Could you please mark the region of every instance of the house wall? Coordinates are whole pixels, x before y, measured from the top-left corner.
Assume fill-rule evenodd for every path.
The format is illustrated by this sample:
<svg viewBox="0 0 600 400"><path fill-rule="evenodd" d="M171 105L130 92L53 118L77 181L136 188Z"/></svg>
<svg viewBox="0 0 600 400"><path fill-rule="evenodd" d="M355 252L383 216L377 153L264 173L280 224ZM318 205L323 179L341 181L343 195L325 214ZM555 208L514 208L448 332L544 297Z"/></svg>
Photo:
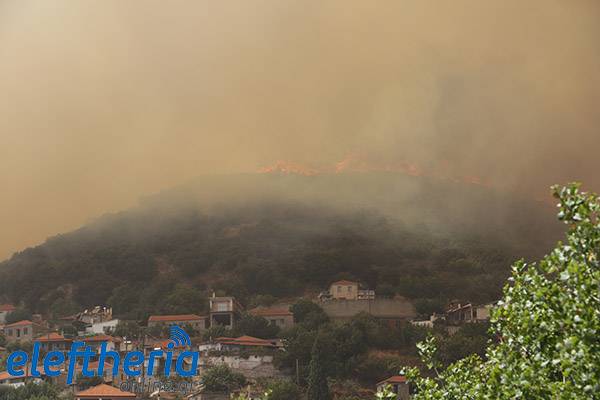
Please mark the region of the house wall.
<svg viewBox="0 0 600 400"><path fill-rule="evenodd" d="M339 299L356 300L358 297L358 284L347 284L343 285L339 284L332 284L330 287L330 293L334 299Z"/></svg>
<svg viewBox="0 0 600 400"><path fill-rule="evenodd" d="M44 352L55 351L69 351L71 347L71 342L65 341L52 341L50 342L40 342L40 347Z"/></svg>
<svg viewBox="0 0 600 400"><path fill-rule="evenodd" d="M413 305L409 300L395 299L386 299L382 298L373 300L340 300L322 303L320 305L328 316L335 320L349 320L354 316L362 312L366 312L378 318L392 320L400 320L413 318L417 315Z"/></svg>
<svg viewBox="0 0 600 400"><path fill-rule="evenodd" d="M5 324L6 320L6 316L10 313L7 311L0 311L0 324Z"/></svg>
<svg viewBox="0 0 600 400"><path fill-rule="evenodd" d="M490 319L492 306L490 305L482 305L484 306L480 306L476 307L475 312L475 320L481 321L485 321Z"/></svg>
<svg viewBox="0 0 600 400"><path fill-rule="evenodd" d="M24 342L30 341L30 343L33 339L39 332L33 325L27 325L23 326L9 328L5 328L4 332L7 342L18 342L16 341Z"/></svg>
<svg viewBox="0 0 600 400"><path fill-rule="evenodd" d="M107 334L115 330L120 320L116 319L114 320L96 323L92 324L92 326L88 328L86 328L86 332L90 333L101 334Z"/></svg>

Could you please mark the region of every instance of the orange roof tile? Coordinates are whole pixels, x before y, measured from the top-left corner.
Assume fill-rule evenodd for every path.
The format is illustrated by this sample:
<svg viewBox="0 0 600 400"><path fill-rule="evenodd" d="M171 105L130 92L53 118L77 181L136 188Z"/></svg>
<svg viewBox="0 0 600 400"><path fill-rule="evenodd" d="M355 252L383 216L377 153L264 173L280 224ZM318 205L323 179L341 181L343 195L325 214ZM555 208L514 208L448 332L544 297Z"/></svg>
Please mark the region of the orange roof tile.
<svg viewBox="0 0 600 400"><path fill-rule="evenodd" d="M176 322L183 321L181 322L190 321L195 321L202 320L208 318L205 316L201 316L193 314L186 314L182 315L154 315L149 317L148 322Z"/></svg>
<svg viewBox="0 0 600 400"><path fill-rule="evenodd" d="M113 337L108 335L103 334L99 334L97 335L86 337L81 337L77 339L78 341L87 342L119 342L119 339Z"/></svg>
<svg viewBox="0 0 600 400"><path fill-rule="evenodd" d="M87 369L93 371L98 371L99 365L99 361L93 361L88 363L88 365ZM104 372L108 371L112 371L114 365L108 361L104 361ZM83 366L84 365L76 364L76 369L78 370L82 370Z"/></svg>
<svg viewBox="0 0 600 400"><path fill-rule="evenodd" d="M51 332L51 333L39 337L35 339L34 338L34 342L60 342L64 341L66 342L70 342L73 340L71 339L65 338L64 336L59 334L55 332Z"/></svg>
<svg viewBox="0 0 600 400"><path fill-rule="evenodd" d="M90 399L106 397L111 398L135 398L136 394L128 392L124 392L117 388L109 385L103 384L99 385L80 392L76 393L76 397L81 398L88 398Z"/></svg>
<svg viewBox="0 0 600 400"><path fill-rule="evenodd" d="M29 365L26 371L25 375L19 377L10 375L7 371L1 372L0 373L0 380L11 380L16 379L29 378L34 377L30 374ZM41 375L45 375L44 371L42 366L38 365L37 370L40 374Z"/></svg>
<svg viewBox="0 0 600 400"><path fill-rule="evenodd" d="M267 340L262 339L249 336L242 336L237 338L221 337L215 339L218 343L231 345L250 346L276 347L273 343Z"/></svg>
<svg viewBox="0 0 600 400"><path fill-rule="evenodd" d="M28 320L23 320L5 326L5 328L9 328L22 326L31 325L34 323Z"/></svg>
<svg viewBox="0 0 600 400"><path fill-rule="evenodd" d="M10 304L0 304L0 312L11 312L15 310L16 310L16 307L14 305Z"/></svg>

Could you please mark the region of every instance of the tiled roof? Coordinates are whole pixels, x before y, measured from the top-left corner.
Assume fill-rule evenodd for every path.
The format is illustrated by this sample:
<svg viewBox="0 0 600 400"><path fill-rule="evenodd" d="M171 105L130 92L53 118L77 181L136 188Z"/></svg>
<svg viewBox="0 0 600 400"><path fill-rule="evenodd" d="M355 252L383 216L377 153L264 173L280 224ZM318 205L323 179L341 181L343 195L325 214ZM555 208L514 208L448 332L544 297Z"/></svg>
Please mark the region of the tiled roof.
<svg viewBox="0 0 600 400"><path fill-rule="evenodd" d="M182 315L154 315L149 317L148 322L168 322L189 321L197 321L202 320L208 318L205 316L201 316L193 314L186 314Z"/></svg>
<svg viewBox="0 0 600 400"><path fill-rule="evenodd" d="M96 335L87 337L81 337L77 339L78 341L87 342L119 342L119 339L108 335L100 334Z"/></svg>
<svg viewBox="0 0 600 400"><path fill-rule="evenodd" d="M353 281L345 280L341 280L339 281L334 282L330 285L357 285L358 283Z"/></svg>
<svg viewBox="0 0 600 400"><path fill-rule="evenodd" d="M31 321L27 320L23 320L5 326L5 328L9 328L23 326L31 325L33 324Z"/></svg>
<svg viewBox="0 0 600 400"><path fill-rule="evenodd" d="M10 304L0 304L0 312L11 312L15 310L16 308L14 305Z"/></svg>
<svg viewBox="0 0 600 400"><path fill-rule="evenodd" d="M377 385L388 384L392 384L405 383L407 382L407 378L404 376L398 375L396 375L378 383Z"/></svg>
<svg viewBox="0 0 600 400"><path fill-rule="evenodd" d="M34 338L34 342L58 342L67 341L69 342L73 340L71 339L65 338L64 336L59 334L55 332L53 332L46 335L41 336L35 339Z"/></svg>
<svg viewBox="0 0 600 400"><path fill-rule="evenodd" d="M87 369L90 371L98 371L99 365L99 361L93 361L88 363L88 365ZM104 372L106 373L107 371L110 372L112 371L114 365L108 361L104 361ZM78 370L82 370L83 366L79 364L76 364L76 369Z"/></svg>
<svg viewBox="0 0 600 400"><path fill-rule="evenodd" d="M32 376L28 365L28 369L26 371L25 375L19 377L10 375L7 371L1 372L0 373L0 381L5 380L10 380L28 378L34 377ZM37 370L42 376L45 375L44 370L42 366L38 365Z"/></svg>
<svg viewBox="0 0 600 400"><path fill-rule="evenodd" d="M103 384L99 385L80 392L76 393L76 397L81 398L91 398L89 399L106 397L109 398L135 398L136 394L128 392L124 392L117 388L109 385Z"/></svg>
<svg viewBox="0 0 600 400"><path fill-rule="evenodd" d="M273 343L267 340L257 338L249 336L242 336L237 338L221 337L217 338L216 340L218 343L230 345L251 346L273 347L277 347Z"/></svg>
<svg viewBox="0 0 600 400"><path fill-rule="evenodd" d="M293 316L293 314L289 309L281 308L256 308L249 311L250 315L261 316Z"/></svg>

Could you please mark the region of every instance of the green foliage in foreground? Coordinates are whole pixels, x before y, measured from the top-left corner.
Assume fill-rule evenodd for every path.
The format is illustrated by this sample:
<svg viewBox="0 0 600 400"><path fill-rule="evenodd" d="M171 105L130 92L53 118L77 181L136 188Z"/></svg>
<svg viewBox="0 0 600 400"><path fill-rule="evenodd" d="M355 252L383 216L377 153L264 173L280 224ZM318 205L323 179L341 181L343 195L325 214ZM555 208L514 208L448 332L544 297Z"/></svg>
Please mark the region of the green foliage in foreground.
<svg viewBox="0 0 600 400"><path fill-rule="evenodd" d="M499 338L499 342L488 347L485 361L475 354L453 364L442 371L435 342L432 337L419 345L420 353L426 365L437 373L435 378L422 378L416 369L408 369L408 376L418 390L413 400L449 399L600 399L600 270L599 265L600 243L600 202L597 195L580 191L577 183L563 188L553 187L554 195L560 202L559 219L569 226L566 244L561 244L538 263L530 264L520 261L513 266L512 277L504 290L504 298L493 313L492 328Z"/></svg>
<svg viewBox="0 0 600 400"><path fill-rule="evenodd" d="M317 337L314 344L311 355L311 360L309 368L307 395L308 400L331 400L332 397L329 391L327 376L323 364L323 355L326 351L323 345L321 338Z"/></svg>
<svg viewBox="0 0 600 400"><path fill-rule="evenodd" d="M57 387L48 383L38 384L29 383L29 384L24 385L17 388L13 388L8 386L0 386L0 400L56 400L60 398Z"/></svg>
<svg viewBox="0 0 600 400"><path fill-rule="evenodd" d="M233 390L239 389L246 383L246 379L242 374L234 372L226 365L221 365L209 368L202 377L202 380L207 390L215 392L229 392Z"/></svg>

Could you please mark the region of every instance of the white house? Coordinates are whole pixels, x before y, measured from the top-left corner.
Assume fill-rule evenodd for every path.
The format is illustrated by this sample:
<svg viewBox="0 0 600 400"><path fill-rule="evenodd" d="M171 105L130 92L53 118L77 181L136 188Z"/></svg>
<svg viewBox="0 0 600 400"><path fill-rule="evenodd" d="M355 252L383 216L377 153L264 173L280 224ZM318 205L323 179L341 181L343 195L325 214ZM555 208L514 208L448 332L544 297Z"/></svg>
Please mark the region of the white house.
<svg viewBox="0 0 600 400"><path fill-rule="evenodd" d="M25 385L27 383L32 383L39 384L43 382L42 378L37 377L33 377L29 371L25 372L27 373L20 377L11 376L8 372L4 371L5 372L0 372L0 385L4 385L9 386L14 388ZM38 371L43 375L43 368L38 367Z"/></svg>
<svg viewBox="0 0 600 400"><path fill-rule="evenodd" d="M114 319L109 321L99 322L93 323L91 326L86 328L86 333L101 334L109 334L113 333L119 323L119 319Z"/></svg>

